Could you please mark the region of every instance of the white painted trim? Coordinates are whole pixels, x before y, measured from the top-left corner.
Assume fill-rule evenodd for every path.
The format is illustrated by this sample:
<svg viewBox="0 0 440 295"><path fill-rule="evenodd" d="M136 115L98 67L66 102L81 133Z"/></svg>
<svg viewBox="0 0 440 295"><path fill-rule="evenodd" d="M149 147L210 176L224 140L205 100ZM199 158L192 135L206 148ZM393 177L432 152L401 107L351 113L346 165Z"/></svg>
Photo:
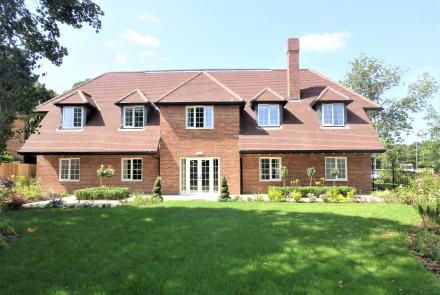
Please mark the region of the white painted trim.
<svg viewBox="0 0 440 295"><path fill-rule="evenodd" d="M281 106L278 104L274 103L272 104L267 103L263 104L258 104L257 109L257 126L260 127L267 127L265 128L271 127L276 128L281 126ZM267 106L268 108L268 124L266 125L260 125L259 121L260 111L261 110L259 110L261 106ZM277 106L278 108L278 123L275 125L270 125L270 118L271 120L270 113L270 107L272 106Z"/></svg>
<svg viewBox="0 0 440 295"><path fill-rule="evenodd" d="M63 106L61 109L61 127L58 129L56 130L71 131L75 131L84 129L85 124L86 120L85 108L83 106L79 106L73 105L75 106ZM74 123L74 114L75 108L80 108L81 110L81 126L79 127L64 127L64 112L66 108L71 108L73 109L72 116L72 126Z"/></svg>
<svg viewBox="0 0 440 295"><path fill-rule="evenodd" d="M80 158L59 158L59 168L58 166L59 180L61 182L79 182L81 178L81 163ZM78 180L74 180L70 179L71 177L71 160L79 160L79 178ZM68 168L68 179L61 179L61 161L63 160L67 160L69 161Z"/></svg>
<svg viewBox="0 0 440 295"><path fill-rule="evenodd" d="M344 182L348 181L348 162L347 157L325 157L324 162L324 173L325 181L329 181ZM327 178L326 171L327 169L326 164L326 159L329 158L334 158L335 160L335 167L337 167L337 159L344 159L345 163L345 178L329 179Z"/></svg>
<svg viewBox="0 0 440 295"><path fill-rule="evenodd" d="M346 123L346 105L343 103L322 103L321 111L322 121L322 127L344 127L346 126L345 121ZM334 124L334 106L335 104L339 104L343 105L344 110L343 115L343 120L344 124L337 124L339 125ZM331 105L332 111L332 124L325 124L324 115L324 106L327 105Z"/></svg>
<svg viewBox="0 0 440 295"><path fill-rule="evenodd" d="M144 129L146 119L146 115L145 106L143 105L132 105L128 106L123 106L122 111L123 118L122 123L122 128L120 129ZM142 108L143 116L142 121L143 123L141 127L136 127L134 126L135 122L135 108ZM125 115L126 117L125 110L127 109L133 109L132 122L132 126L130 126L126 125Z"/></svg>
<svg viewBox="0 0 440 295"><path fill-rule="evenodd" d="M181 195L208 194L217 194L220 192L221 180L221 176L220 157L179 157L179 192ZM201 160L209 160L209 173L210 181L209 185L210 187L209 192L202 192L201 187L202 182L199 176L201 173ZM190 186L190 164L189 164L191 160L198 160L197 167L198 180L197 187L197 192L189 192ZM182 191L181 186L182 169L181 168L182 159L185 159L186 163L186 170L185 168L186 177L185 181L186 185L186 191ZM216 193L214 190L214 161L216 158L218 161L218 181L217 186L218 190Z"/></svg>
<svg viewBox="0 0 440 295"><path fill-rule="evenodd" d="M278 182L282 181L281 172L282 162L282 158L280 157L259 157L259 168L258 166L259 174L259 181L262 182ZM262 179L261 162L264 159L269 159L269 175L270 179ZM272 178L272 159L279 159L280 167L279 166L280 171L279 176L281 177L274 179L276 178Z"/></svg>
<svg viewBox="0 0 440 295"><path fill-rule="evenodd" d="M126 182L140 182L143 180L144 166L143 159L141 158L121 158L121 164L120 168L121 176L121 181ZM135 179L137 180L129 179L124 179L123 166L123 161L126 160L141 160L141 179ZM131 178L133 178L133 163L131 163Z"/></svg>
<svg viewBox="0 0 440 295"><path fill-rule="evenodd" d="M215 119L214 120L215 112L214 108L215 109L213 105L194 105L189 106L186 106L185 109L185 129L195 129L199 130L208 129L214 129L214 125ZM188 127L188 109L194 109L199 107L202 107L204 112L206 107L211 107L212 109L212 118L211 127ZM196 117L195 114L196 114L194 110L194 126L195 124ZM205 120L206 117L204 113L204 120ZM206 121L204 121L204 125L206 125L205 122Z"/></svg>

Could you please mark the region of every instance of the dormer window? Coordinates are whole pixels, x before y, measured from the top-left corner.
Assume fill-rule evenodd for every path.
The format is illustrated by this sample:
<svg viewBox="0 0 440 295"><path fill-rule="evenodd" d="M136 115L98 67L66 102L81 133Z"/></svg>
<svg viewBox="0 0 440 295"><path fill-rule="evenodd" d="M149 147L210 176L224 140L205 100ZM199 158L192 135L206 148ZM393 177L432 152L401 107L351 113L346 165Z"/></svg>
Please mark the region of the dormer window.
<svg viewBox="0 0 440 295"><path fill-rule="evenodd" d="M124 106L123 109L123 127L126 128L142 128L144 127L145 117L145 110L144 106Z"/></svg>
<svg viewBox="0 0 440 295"><path fill-rule="evenodd" d="M213 106L192 106L186 108L186 129L209 129L213 128L214 124L214 115Z"/></svg>
<svg viewBox="0 0 440 295"><path fill-rule="evenodd" d="M346 119L345 112L345 104L343 103L323 103L322 106L322 125L325 126L345 126Z"/></svg>
<svg viewBox="0 0 440 295"><path fill-rule="evenodd" d="M257 113L257 118L258 126L263 127L276 127L280 126L280 109L281 109L279 104L258 104Z"/></svg>
<svg viewBox="0 0 440 295"><path fill-rule="evenodd" d="M62 107L62 128L65 129L78 129L83 127L85 119L84 111L84 107L78 106L66 106Z"/></svg>

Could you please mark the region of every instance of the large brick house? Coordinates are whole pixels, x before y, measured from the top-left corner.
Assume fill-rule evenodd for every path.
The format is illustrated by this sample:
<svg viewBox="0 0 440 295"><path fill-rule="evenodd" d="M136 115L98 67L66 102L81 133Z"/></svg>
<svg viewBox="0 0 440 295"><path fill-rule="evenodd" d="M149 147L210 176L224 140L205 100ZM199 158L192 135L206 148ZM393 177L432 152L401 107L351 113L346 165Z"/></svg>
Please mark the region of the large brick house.
<svg viewBox="0 0 440 295"><path fill-rule="evenodd" d="M110 185L126 186L134 190L150 191L157 175L161 176L163 194L217 194L221 177L227 178L231 194L266 192L269 185L282 185L280 170L283 165L288 168L287 184L293 179L299 179L303 185L308 184L307 167L316 167L316 177L324 177L329 183L333 183L332 168L339 168L336 184L356 186L359 192L368 193L371 189L371 153L383 152L384 148L366 113L382 109L376 103L330 79L312 70L299 68L299 39L292 38L287 41L287 69L249 70L202 70L135 72L111 72L105 73L39 106L37 111L45 114L39 132L28 139L19 152L37 155L37 175L46 189L53 191L71 191L78 188L100 185L95 172L101 164L113 166L116 174L105 182Z"/></svg>

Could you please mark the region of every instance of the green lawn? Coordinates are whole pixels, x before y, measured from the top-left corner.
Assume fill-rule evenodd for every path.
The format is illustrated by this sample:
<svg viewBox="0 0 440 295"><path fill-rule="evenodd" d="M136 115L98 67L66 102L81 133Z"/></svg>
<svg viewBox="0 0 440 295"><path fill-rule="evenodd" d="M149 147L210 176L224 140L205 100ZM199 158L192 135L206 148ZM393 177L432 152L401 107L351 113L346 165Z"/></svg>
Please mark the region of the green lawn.
<svg viewBox="0 0 440 295"><path fill-rule="evenodd" d="M407 230L419 221L415 210L403 205L383 204L320 204L172 202L144 208L38 209L8 213L22 237L0 254L0 294L333 294L440 294L440 281L427 271L408 250ZM33 234L25 232L25 227L34 227L38 230Z"/></svg>

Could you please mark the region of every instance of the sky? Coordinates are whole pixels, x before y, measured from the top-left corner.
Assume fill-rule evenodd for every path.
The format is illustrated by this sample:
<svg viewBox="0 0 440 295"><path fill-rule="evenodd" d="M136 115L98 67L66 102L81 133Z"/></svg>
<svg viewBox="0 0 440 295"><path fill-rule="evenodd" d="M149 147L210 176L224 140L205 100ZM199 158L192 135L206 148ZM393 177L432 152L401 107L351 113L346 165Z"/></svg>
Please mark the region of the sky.
<svg viewBox="0 0 440 295"><path fill-rule="evenodd" d="M91 28L86 26L78 30L61 25L61 44L68 48L69 54L59 68L46 61L42 64L46 75L39 80L59 93L71 88L72 84L86 78L92 78L109 71L132 71L186 69L265 68L286 68L285 44L288 37L301 37L300 67L313 69L336 80L342 80L351 60L362 53L383 60L388 64L400 66L406 70L403 80L403 86L386 94L391 97L398 97L405 94L408 84L415 81L420 74L427 71L440 82L440 0L337 1L274 1L191 1L140 1L131 0L119 1L114 0L96 1L106 14L102 19L102 29L98 34ZM411 142L417 139L416 132L425 130L422 114L415 114L414 132L405 141ZM431 102L439 111L440 107L440 93Z"/></svg>

